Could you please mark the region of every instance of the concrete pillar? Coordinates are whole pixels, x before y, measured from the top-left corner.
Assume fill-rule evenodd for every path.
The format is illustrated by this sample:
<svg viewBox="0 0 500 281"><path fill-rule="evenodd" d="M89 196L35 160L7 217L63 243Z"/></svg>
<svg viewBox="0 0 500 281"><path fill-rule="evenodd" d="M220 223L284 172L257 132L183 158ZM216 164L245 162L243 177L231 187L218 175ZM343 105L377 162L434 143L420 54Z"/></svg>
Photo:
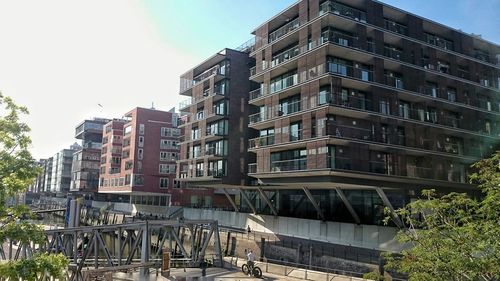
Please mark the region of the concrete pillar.
<svg viewBox="0 0 500 281"><path fill-rule="evenodd" d="M146 223L143 229L142 236L141 258L141 263L145 263L149 262L149 252L150 248L149 241L149 229L148 222L146 219ZM140 273L142 277L147 275L148 271L149 271L148 268L141 268Z"/></svg>

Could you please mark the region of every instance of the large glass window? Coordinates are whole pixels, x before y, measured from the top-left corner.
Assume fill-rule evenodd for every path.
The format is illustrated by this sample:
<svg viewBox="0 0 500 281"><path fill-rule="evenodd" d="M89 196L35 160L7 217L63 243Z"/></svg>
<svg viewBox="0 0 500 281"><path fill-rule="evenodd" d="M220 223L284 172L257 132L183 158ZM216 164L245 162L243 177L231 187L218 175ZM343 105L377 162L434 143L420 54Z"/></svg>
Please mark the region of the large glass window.
<svg viewBox="0 0 500 281"><path fill-rule="evenodd" d="M214 93L218 95L225 95L229 94L229 90L228 92L229 86L229 80L225 79L223 80L218 82L214 84Z"/></svg>
<svg viewBox="0 0 500 281"><path fill-rule="evenodd" d="M279 114L280 116L284 116L292 113L300 111L301 103L300 98L300 94L284 99L280 100L279 110Z"/></svg>
<svg viewBox="0 0 500 281"><path fill-rule="evenodd" d="M227 156L227 140L220 140L218 141L210 142L205 145L205 155L225 156Z"/></svg>
<svg viewBox="0 0 500 281"><path fill-rule="evenodd" d="M217 115L227 115L227 101L225 100L221 100L223 101L218 102L213 105L213 113Z"/></svg>
<svg viewBox="0 0 500 281"><path fill-rule="evenodd" d="M327 86L325 86L321 87L318 96L318 105L320 105L332 102L332 95L330 94L330 90L331 86L329 85Z"/></svg>
<svg viewBox="0 0 500 281"><path fill-rule="evenodd" d="M274 144L275 139L274 138L274 128L269 128L261 130L260 129L259 136L260 136L259 141L259 145L261 146L270 145Z"/></svg>
<svg viewBox="0 0 500 281"><path fill-rule="evenodd" d="M337 58L329 57L328 60L328 71L337 74L341 75L346 76L348 75L348 71L352 69L352 62L350 61L345 60Z"/></svg>
<svg viewBox="0 0 500 281"><path fill-rule="evenodd" d="M287 88L297 84L298 82L298 75L296 70L289 72L274 78L271 80L270 89L271 93L273 93Z"/></svg>
<svg viewBox="0 0 500 281"><path fill-rule="evenodd" d="M405 119L409 119L410 117L410 105L409 103L404 101L400 101L399 104L399 116Z"/></svg>
<svg viewBox="0 0 500 281"><path fill-rule="evenodd" d="M296 141L301 140L303 136L302 133L302 124L301 122L297 122L290 125L290 141Z"/></svg>
<svg viewBox="0 0 500 281"><path fill-rule="evenodd" d="M209 165L208 175L210 176L219 177L226 176L227 174L227 164L225 160L218 160L216 161L211 161L208 163Z"/></svg>
<svg viewBox="0 0 500 281"><path fill-rule="evenodd" d="M274 172L286 171L297 170L302 170L306 169L307 160L306 158L307 156L306 149L299 149L295 150L271 153L271 171Z"/></svg>
<svg viewBox="0 0 500 281"><path fill-rule="evenodd" d="M209 135L227 135L228 133L228 120L221 120L207 124L206 134Z"/></svg>

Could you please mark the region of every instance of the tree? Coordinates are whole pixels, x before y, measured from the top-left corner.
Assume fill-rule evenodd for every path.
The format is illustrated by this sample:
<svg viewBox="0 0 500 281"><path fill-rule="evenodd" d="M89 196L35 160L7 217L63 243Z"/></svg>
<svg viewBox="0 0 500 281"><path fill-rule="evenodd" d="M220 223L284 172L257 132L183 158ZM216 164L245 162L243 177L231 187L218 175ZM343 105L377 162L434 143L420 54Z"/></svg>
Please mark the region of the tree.
<svg viewBox="0 0 500 281"><path fill-rule="evenodd" d="M437 196L435 190L427 190L422 192L424 199L416 201L397 211L409 228L399 231L396 237L400 242L408 246L400 255L385 254L388 268L408 274L410 281L449 280L500 280L500 150L490 158L482 160L472 165L476 172L470 176L471 183L476 185L482 193L480 198L472 198L464 193L452 193L442 196Z"/></svg>
<svg viewBox="0 0 500 281"><path fill-rule="evenodd" d="M27 222L26 218L34 217L27 206L7 206L7 199L13 197L26 190L40 172L29 150L31 143L29 135L30 129L26 124L20 121L20 115L28 114L27 108L15 104L11 98L3 96L0 92L0 246L9 241L18 241L20 245L29 245L29 243L41 244L46 240L42 227ZM36 280L43 276L62 277L64 270L69 263L63 255L52 255L39 253L32 255L24 255L21 259L0 264L0 277L12 280Z"/></svg>

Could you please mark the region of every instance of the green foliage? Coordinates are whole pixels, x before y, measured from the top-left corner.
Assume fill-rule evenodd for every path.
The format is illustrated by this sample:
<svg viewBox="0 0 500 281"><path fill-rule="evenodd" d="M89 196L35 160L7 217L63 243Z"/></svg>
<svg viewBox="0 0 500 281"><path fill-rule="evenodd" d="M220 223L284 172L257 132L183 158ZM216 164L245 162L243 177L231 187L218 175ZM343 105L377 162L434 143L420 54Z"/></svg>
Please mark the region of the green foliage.
<svg viewBox="0 0 500 281"><path fill-rule="evenodd" d="M481 198L472 198L464 193L452 193L439 197L434 190L427 190L422 193L424 199L418 200L397 211L409 229L400 230L397 235L397 240L408 246L399 256L386 254L387 267L408 274L411 281L450 280L499 280L500 274L500 150L490 158L482 160L472 166L478 171L470 177L472 183L476 184L482 193Z"/></svg>
<svg viewBox="0 0 500 281"><path fill-rule="evenodd" d="M69 262L65 256L61 254L56 255L43 253L35 255L32 259L24 259L17 261L10 261L4 264L0 264L0 276L12 280L26 280L31 281L37 280L44 275L56 278L64 279L65 274L65 270L68 266Z"/></svg>
<svg viewBox="0 0 500 281"><path fill-rule="evenodd" d="M368 273L363 274L363 279L379 281L384 281L387 279L377 271L373 271Z"/></svg>
<svg viewBox="0 0 500 281"><path fill-rule="evenodd" d="M31 224L25 219L33 218L32 214L27 206L7 206L6 202L9 197L14 197L25 190L35 179L41 171L37 166L29 150L31 143L29 135L30 129L26 124L20 121L20 115L29 113L26 108L15 104L9 97L4 97L0 92L0 247L6 240L17 241L26 244L32 242L37 243L44 243L45 237L42 226ZM61 277L69 261L62 255L37 254L30 258L0 264L0 277L12 280L35 280L37 276L44 276Z"/></svg>

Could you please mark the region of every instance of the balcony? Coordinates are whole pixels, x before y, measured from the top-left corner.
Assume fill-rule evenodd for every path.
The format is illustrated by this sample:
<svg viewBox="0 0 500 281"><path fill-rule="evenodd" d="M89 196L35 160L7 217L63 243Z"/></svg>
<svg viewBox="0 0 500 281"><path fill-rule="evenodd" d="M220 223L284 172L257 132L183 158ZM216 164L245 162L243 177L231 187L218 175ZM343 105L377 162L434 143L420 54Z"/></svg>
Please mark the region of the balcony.
<svg viewBox="0 0 500 281"><path fill-rule="evenodd" d="M272 145L275 143L275 136L273 135L269 135L267 136L263 136L256 138L250 139L249 142L249 149L254 149L265 146Z"/></svg>
<svg viewBox="0 0 500 281"><path fill-rule="evenodd" d="M344 16L352 19L358 21L366 23L366 13L360 10L332 1L327 1L320 5L319 10L319 16L320 16L326 13L332 13L338 15Z"/></svg>
<svg viewBox="0 0 500 281"><path fill-rule="evenodd" d="M187 79L183 78L181 79L180 88L180 92L182 93L190 89L195 85L203 81L208 78L216 75L220 75L225 76L226 74L225 68L222 68L218 65L216 65L211 68L205 71L192 79Z"/></svg>
<svg viewBox="0 0 500 281"><path fill-rule="evenodd" d="M272 161L271 164L271 172L280 172L293 171L306 170L307 166L307 158L301 158L299 159L286 160L278 161Z"/></svg>
<svg viewBox="0 0 500 281"><path fill-rule="evenodd" d="M300 25L299 18L297 18L286 24L274 31L269 34L268 38L269 38L268 42L271 43L275 41L293 31L297 29Z"/></svg>
<svg viewBox="0 0 500 281"><path fill-rule="evenodd" d="M222 157L226 156L226 153L221 148L217 147L208 147L205 151L204 156L209 156Z"/></svg>
<svg viewBox="0 0 500 281"><path fill-rule="evenodd" d="M408 35L408 30L407 26L403 25L387 19L384 19L384 26L387 30L398 33L404 35Z"/></svg>
<svg viewBox="0 0 500 281"><path fill-rule="evenodd" d="M403 56L403 52L399 49L394 47L386 46L384 46L384 56L387 57L400 61L401 61Z"/></svg>
<svg viewBox="0 0 500 281"><path fill-rule="evenodd" d="M179 110L180 110L184 109L188 107L192 104L192 100L191 98L187 98L189 99L184 100L179 103Z"/></svg>
<svg viewBox="0 0 500 281"><path fill-rule="evenodd" d="M330 62L328 63L327 64L327 72L334 74L355 78L365 81L373 81L373 72L370 70L363 68L338 63ZM354 62L355 66L356 65L358 64Z"/></svg>
<svg viewBox="0 0 500 281"><path fill-rule="evenodd" d="M256 99L263 96L263 92L265 92L261 89L263 88L260 88L253 90L249 92L249 99L252 100Z"/></svg>
<svg viewBox="0 0 500 281"><path fill-rule="evenodd" d="M291 59L299 55L300 53L300 48L297 46L295 46L285 51L273 56L271 63L271 67L274 67Z"/></svg>
<svg viewBox="0 0 500 281"><path fill-rule="evenodd" d="M251 67L250 70L250 76L252 76L256 74L256 67L254 66L255 67Z"/></svg>
<svg viewBox="0 0 500 281"><path fill-rule="evenodd" d="M384 83L389 86L394 87L398 89L404 89L404 87L402 77L399 77L391 75L384 75Z"/></svg>

